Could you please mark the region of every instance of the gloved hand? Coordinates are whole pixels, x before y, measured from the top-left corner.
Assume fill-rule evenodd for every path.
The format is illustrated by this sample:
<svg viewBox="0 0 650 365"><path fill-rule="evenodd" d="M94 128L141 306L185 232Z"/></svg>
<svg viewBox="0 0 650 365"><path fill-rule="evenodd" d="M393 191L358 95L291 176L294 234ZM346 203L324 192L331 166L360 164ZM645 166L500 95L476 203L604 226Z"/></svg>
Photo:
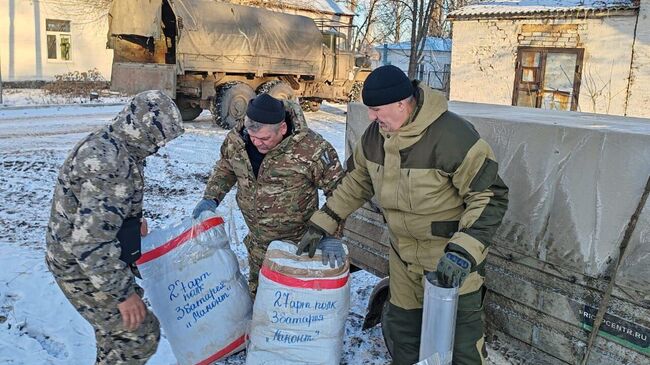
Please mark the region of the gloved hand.
<svg viewBox="0 0 650 365"><path fill-rule="evenodd" d="M314 225L309 225L306 231L298 245L296 255L300 255L304 252L308 252L309 257L313 257L318 246L321 240L326 234L318 227Z"/></svg>
<svg viewBox="0 0 650 365"><path fill-rule="evenodd" d="M466 258L466 256L460 253L452 251L449 251L441 258L437 266L437 275L439 284L447 288L460 287L471 271L471 264L470 260Z"/></svg>
<svg viewBox="0 0 650 365"><path fill-rule="evenodd" d="M321 240L318 247L322 252L322 261L323 265L328 265L328 261L331 268L334 268L338 266L342 266L345 262L346 258L346 254L341 240L333 237L326 237Z"/></svg>
<svg viewBox="0 0 650 365"><path fill-rule="evenodd" d="M192 214L193 219L197 219L204 211L210 211L215 212L218 206L218 202L213 199L202 199L196 206L193 211Z"/></svg>

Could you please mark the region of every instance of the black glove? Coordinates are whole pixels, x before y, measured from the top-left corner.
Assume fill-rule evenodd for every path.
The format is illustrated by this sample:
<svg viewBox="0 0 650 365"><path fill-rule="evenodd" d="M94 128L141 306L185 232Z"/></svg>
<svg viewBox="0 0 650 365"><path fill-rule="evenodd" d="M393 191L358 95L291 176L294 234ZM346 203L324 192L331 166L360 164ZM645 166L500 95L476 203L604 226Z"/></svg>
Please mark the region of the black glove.
<svg viewBox="0 0 650 365"><path fill-rule="evenodd" d="M321 240L325 235L324 231L318 227L314 225L309 225L306 231L298 245L296 255L300 255L303 253L308 251L309 257L313 257L318 246Z"/></svg>
<svg viewBox="0 0 650 365"><path fill-rule="evenodd" d="M345 262L346 258L346 254L341 240L333 237L326 237L321 240L318 248L322 250L322 261L323 265L327 265L329 263L330 267L334 268L338 266L342 266Z"/></svg>
<svg viewBox="0 0 650 365"><path fill-rule="evenodd" d="M449 251L441 258L437 266L437 271L438 281L441 286L449 288L456 287L461 287L471 270L471 262L463 254L453 251Z"/></svg>

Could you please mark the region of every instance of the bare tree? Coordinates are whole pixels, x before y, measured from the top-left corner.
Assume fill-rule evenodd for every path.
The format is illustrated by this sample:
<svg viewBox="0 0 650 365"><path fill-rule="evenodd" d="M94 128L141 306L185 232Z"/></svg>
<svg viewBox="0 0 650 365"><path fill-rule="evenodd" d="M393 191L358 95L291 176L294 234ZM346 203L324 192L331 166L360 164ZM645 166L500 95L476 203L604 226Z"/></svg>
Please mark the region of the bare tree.
<svg viewBox="0 0 650 365"><path fill-rule="evenodd" d="M588 97L591 105L591 113L603 112L609 114L613 99L624 92L624 88L617 91L612 89L612 83L614 60L612 60L612 63L608 77L604 78L599 74L593 72L591 64L588 59L585 61L586 67L584 68L585 72L583 80L584 90Z"/></svg>
<svg viewBox="0 0 650 365"><path fill-rule="evenodd" d="M411 21L411 31L410 46L411 51L409 57L408 74L409 78L414 78L416 74L418 66L421 61L423 52L425 47L426 39L429 34L429 26L438 0L412 0L411 3L405 3L406 8L409 13Z"/></svg>
<svg viewBox="0 0 650 365"><path fill-rule="evenodd" d="M92 23L97 21L107 16L109 8L113 0L60 0L58 1L40 1L43 6L47 6L48 12L54 15L66 16L73 19L78 19L77 24Z"/></svg>
<svg viewBox="0 0 650 365"><path fill-rule="evenodd" d="M365 15L361 24L356 29L353 42L355 50L361 50L377 41L376 35L373 31L377 20L377 12L379 0L370 0L366 3L359 5L363 9L360 9Z"/></svg>

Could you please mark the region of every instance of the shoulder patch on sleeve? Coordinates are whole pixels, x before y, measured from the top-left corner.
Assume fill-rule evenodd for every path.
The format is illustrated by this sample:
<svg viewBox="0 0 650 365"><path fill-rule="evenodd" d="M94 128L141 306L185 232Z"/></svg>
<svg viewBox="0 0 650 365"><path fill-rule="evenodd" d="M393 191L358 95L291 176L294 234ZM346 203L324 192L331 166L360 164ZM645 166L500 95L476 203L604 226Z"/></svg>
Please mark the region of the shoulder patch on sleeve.
<svg viewBox="0 0 650 365"><path fill-rule="evenodd" d="M485 190L489 188L496 181L498 173L498 163L495 161L485 157L483 164L479 170L470 184L470 189L475 192L480 192Z"/></svg>

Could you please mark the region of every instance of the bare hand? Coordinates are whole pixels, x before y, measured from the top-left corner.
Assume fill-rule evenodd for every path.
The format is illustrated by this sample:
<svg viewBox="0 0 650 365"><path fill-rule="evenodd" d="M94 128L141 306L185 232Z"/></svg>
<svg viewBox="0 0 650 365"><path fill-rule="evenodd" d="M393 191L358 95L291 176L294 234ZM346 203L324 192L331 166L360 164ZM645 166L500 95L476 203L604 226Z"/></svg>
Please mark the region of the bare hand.
<svg viewBox="0 0 650 365"><path fill-rule="evenodd" d="M148 228L148 224L146 218L142 218L141 221L140 233L142 237L146 236L149 232Z"/></svg>
<svg viewBox="0 0 650 365"><path fill-rule="evenodd" d="M124 301L118 304L118 308L120 312L122 319L125 330L126 329L129 331L135 331L140 325L143 322L146 315L146 307L141 299L138 294L135 293L130 296Z"/></svg>

